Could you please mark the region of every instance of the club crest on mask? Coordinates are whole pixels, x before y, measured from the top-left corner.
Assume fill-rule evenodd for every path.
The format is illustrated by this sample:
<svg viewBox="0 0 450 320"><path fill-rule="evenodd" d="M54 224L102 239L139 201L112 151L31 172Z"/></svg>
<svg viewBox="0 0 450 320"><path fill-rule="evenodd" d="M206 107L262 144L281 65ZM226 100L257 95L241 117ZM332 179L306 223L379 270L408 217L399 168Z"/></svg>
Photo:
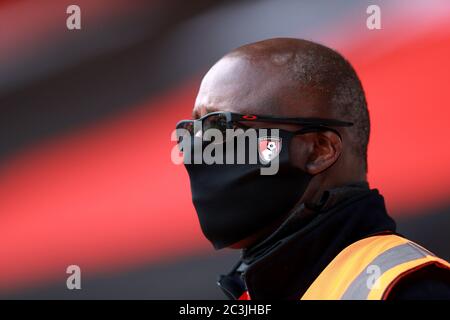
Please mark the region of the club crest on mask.
<svg viewBox="0 0 450 320"><path fill-rule="evenodd" d="M265 165L269 163L278 156L281 150L282 143L281 142L281 138L276 136L264 136L266 137L262 137L258 138L258 152L261 163Z"/></svg>

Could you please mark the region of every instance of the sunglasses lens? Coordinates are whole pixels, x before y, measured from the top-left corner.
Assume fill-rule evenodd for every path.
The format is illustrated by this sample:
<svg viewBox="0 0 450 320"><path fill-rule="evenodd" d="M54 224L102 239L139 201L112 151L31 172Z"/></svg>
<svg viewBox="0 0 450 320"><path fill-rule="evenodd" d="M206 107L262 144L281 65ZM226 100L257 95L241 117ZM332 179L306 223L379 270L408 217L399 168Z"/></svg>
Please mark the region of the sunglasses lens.
<svg viewBox="0 0 450 320"><path fill-rule="evenodd" d="M214 129L219 130L222 134L224 138L226 134L227 124L227 119L225 114L215 114L205 118L203 121L203 133L210 129Z"/></svg>
<svg viewBox="0 0 450 320"><path fill-rule="evenodd" d="M193 121L185 120L187 121L182 121L177 124L176 129L176 133L178 146L180 149L181 152L182 150L182 141L186 138L192 137L194 132L194 125Z"/></svg>

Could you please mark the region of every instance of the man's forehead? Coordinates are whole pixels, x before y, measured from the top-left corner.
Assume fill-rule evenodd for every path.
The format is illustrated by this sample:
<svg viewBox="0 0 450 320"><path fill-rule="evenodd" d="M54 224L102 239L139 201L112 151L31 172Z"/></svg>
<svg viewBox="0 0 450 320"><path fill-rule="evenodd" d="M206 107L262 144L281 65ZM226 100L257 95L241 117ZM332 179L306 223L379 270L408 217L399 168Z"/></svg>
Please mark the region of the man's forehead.
<svg viewBox="0 0 450 320"><path fill-rule="evenodd" d="M274 115L289 117L326 117L329 109L327 98L318 96L313 92L308 92L288 93L284 94L280 92L276 94L266 92L244 96L234 91L230 91L225 95L221 96L215 95L213 91L206 93L199 93L193 111L193 117L198 118L208 113L218 111L229 111L243 114ZM288 91L293 89L289 87Z"/></svg>
<svg viewBox="0 0 450 320"><path fill-rule="evenodd" d="M194 113L201 115L215 111L229 111L243 113L271 113L276 105L277 96L281 94L280 90L283 85L282 73L276 73L261 64L255 64L243 58L230 57L222 59L207 73L202 82L200 88L195 104Z"/></svg>

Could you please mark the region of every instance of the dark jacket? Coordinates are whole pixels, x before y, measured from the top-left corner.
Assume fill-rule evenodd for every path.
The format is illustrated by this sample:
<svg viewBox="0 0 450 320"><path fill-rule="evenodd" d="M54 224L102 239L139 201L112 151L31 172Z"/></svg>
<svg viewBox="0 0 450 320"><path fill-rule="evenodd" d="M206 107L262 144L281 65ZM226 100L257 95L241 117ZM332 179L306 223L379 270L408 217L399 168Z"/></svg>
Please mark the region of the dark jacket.
<svg viewBox="0 0 450 320"><path fill-rule="evenodd" d="M243 250L241 259L229 274L220 277L218 284L229 298L237 300L247 289L252 299L300 299L309 287L330 262L345 248L354 242L373 235L387 233L395 233L396 225L392 218L387 214L383 198L376 189L370 189L366 183L358 183L326 191L319 204L301 204L294 208L284 223L268 238L251 249ZM395 285L388 298L393 299L450 299L450 272L433 266L429 266L404 278Z"/></svg>

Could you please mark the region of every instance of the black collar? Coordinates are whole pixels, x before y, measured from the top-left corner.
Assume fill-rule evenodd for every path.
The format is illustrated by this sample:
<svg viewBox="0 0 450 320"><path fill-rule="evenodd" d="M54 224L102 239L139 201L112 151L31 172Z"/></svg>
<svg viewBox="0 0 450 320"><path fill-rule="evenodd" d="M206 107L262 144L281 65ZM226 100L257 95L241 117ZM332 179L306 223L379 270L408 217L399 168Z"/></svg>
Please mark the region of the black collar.
<svg viewBox="0 0 450 320"><path fill-rule="evenodd" d="M228 275L220 277L218 283L229 298L236 299L247 289L253 299L299 299L321 272L339 252L349 245L368 236L381 233L395 233L395 223L388 215L386 211L383 198L376 189L370 190L365 182L341 187L325 192L319 204L301 204L294 208L285 222L269 237L255 247L243 251L241 259Z"/></svg>

